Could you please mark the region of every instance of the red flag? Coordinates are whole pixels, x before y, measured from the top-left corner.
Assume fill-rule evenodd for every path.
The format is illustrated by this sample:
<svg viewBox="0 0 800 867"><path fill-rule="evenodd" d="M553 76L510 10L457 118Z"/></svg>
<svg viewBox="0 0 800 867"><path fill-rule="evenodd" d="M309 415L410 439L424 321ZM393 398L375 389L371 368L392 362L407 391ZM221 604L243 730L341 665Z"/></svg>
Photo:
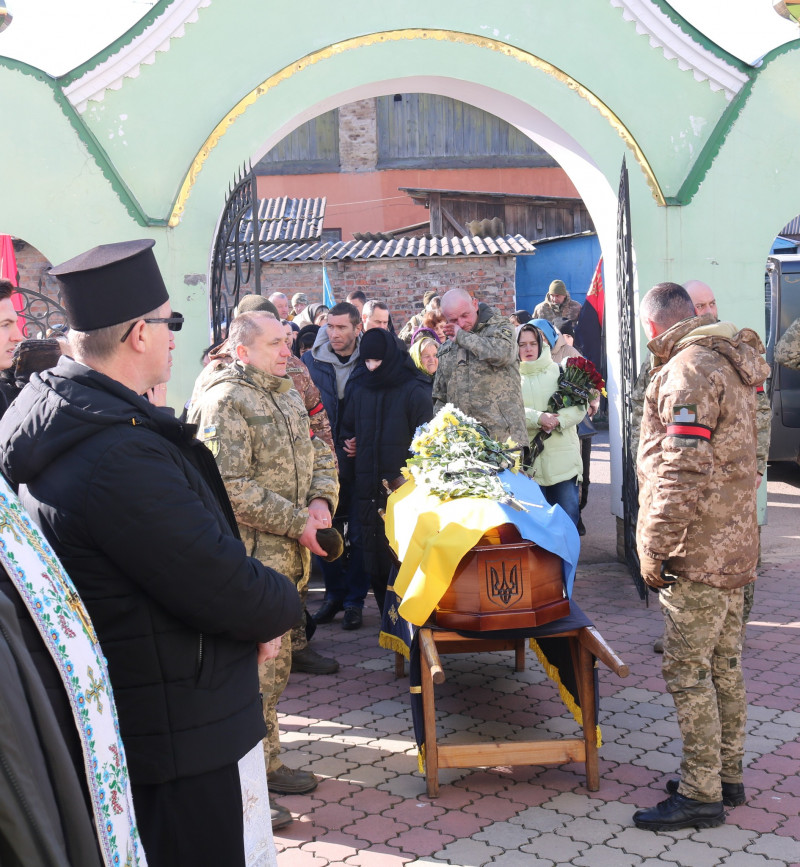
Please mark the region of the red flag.
<svg viewBox="0 0 800 867"><path fill-rule="evenodd" d="M12 239L10 235L0 235L0 278L7 279L15 286L18 286L18 277L17 264ZM12 294L11 299L15 310L21 314L24 307L22 296L17 292ZM18 325L22 334L26 336L25 325L25 318L21 315L18 319Z"/></svg>
<svg viewBox="0 0 800 867"><path fill-rule="evenodd" d="M596 312L601 328L603 324L604 306L604 286L602 273L603 259L601 255L596 268L590 286L586 296L586 301L592 305Z"/></svg>

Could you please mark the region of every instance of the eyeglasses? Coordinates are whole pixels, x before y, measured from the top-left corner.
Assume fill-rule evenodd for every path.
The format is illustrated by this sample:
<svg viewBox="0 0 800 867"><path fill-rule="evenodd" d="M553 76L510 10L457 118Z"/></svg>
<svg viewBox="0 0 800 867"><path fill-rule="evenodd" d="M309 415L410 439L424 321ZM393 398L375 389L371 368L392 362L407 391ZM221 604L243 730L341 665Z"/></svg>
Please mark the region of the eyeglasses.
<svg viewBox="0 0 800 867"><path fill-rule="evenodd" d="M132 331L133 327L140 321L150 324L166 323L170 331L176 332L180 331L184 322L184 317L178 312L173 310L172 316L163 318L147 318L133 322L121 338L120 342L124 343Z"/></svg>

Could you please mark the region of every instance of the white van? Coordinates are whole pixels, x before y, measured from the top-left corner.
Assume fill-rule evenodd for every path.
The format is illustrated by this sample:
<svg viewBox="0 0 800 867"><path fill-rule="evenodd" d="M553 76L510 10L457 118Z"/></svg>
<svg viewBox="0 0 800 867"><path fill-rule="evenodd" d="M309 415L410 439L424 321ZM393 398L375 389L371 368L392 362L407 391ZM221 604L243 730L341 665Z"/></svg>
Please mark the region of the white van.
<svg viewBox="0 0 800 867"><path fill-rule="evenodd" d="M768 258L765 279L767 351L766 356L772 371L766 386L771 399L772 421L769 461L800 461L800 371L788 369L774 363L774 347L791 323L800 316L800 253L774 254Z"/></svg>

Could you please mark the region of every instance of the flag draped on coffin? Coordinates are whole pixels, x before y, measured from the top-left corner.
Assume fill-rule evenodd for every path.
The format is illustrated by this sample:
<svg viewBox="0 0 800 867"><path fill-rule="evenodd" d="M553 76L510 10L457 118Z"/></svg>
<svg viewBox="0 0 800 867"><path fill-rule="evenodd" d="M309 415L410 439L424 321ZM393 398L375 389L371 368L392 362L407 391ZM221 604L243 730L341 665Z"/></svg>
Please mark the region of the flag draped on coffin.
<svg viewBox="0 0 800 867"><path fill-rule="evenodd" d="M18 286L18 272L16 258L11 235L0 235L0 278L10 280L14 286ZM23 310L23 299L19 293L12 294L12 303L16 311L21 314ZM20 315L18 319L18 325L23 335L26 334L24 317Z"/></svg>
<svg viewBox="0 0 800 867"><path fill-rule="evenodd" d="M324 262L323 263L322 273L323 277L323 304L329 309L333 307L335 303L331 285Z"/></svg>
<svg viewBox="0 0 800 867"><path fill-rule="evenodd" d="M582 353L587 358L602 372L602 331L604 307L603 260L601 256L596 268L576 325L576 339Z"/></svg>

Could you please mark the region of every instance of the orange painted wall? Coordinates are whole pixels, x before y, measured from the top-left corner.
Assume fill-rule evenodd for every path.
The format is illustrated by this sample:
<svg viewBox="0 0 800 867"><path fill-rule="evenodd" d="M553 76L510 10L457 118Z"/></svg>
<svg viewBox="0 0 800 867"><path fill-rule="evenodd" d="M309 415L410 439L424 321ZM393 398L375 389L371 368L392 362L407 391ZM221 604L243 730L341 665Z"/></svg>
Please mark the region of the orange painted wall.
<svg viewBox="0 0 800 867"><path fill-rule="evenodd" d="M537 168L425 170L421 169L391 170L356 173L332 173L301 175L259 176L258 181L258 194L260 198L287 196L295 198L327 197L324 228L342 228L342 240L352 240L353 232L375 232L388 231L427 220L427 210L399 191L399 187L425 188L489 192L503 192L532 195L577 197L578 193L563 169L554 168Z"/></svg>

